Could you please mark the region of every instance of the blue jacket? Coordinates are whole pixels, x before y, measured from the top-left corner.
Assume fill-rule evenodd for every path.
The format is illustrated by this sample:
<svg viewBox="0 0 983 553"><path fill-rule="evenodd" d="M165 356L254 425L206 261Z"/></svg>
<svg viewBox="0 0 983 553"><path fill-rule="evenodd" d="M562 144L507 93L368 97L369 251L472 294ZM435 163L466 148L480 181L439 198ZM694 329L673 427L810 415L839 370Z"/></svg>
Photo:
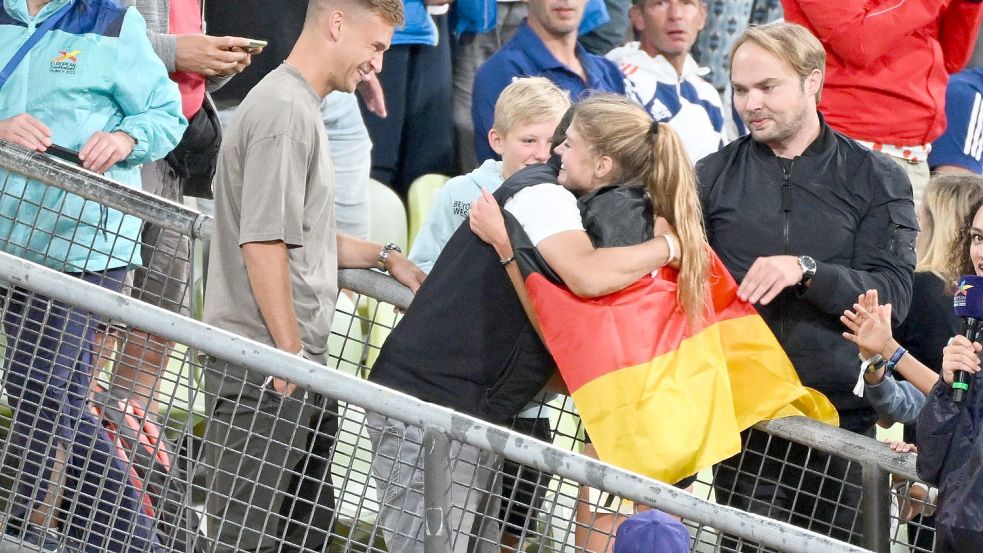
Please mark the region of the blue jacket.
<svg viewBox="0 0 983 553"><path fill-rule="evenodd" d="M187 124L181 113L181 99L176 85L169 78L162 62L151 48L145 22L135 8L125 9L112 0L53 0L32 18L27 12L27 0L4 0L0 16L0 66L5 66L20 45L34 32L36 26L67 4L73 4L68 13L29 51L0 92L0 120L26 112L50 128L54 144L78 151L96 131L124 131L137 141L129 157L108 170L105 176L133 188L140 189L140 164L164 157L179 141ZM139 220L0 168L0 246L2 250L65 272L96 271L139 264Z"/></svg>
<svg viewBox="0 0 983 553"><path fill-rule="evenodd" d="M455 0L451 7L451 29L455 36L471 33L476 34L487 32L495 28L497 24L497 0ZM577 33L582 36L607 23L610 18L604 0L587 0L583 17Z"/></svg>
<svg viewBox="0 0 983 553"><path fill-rule="evenodd" d="M973 378L971 390L963 404L953 403L951 389L940 379L928 396L927 401L917 419L917 439L918 453L916 466L919 477L939 487L939 499L936 514L936 553L977 553L983 550L983 425L983 374L977 373Z"/></svg>
<svg viewBox="0 0 983 553"><path fill-rule="evenodd" d="M424 0L403 0L405 22L403 27L396 29L391 42L393 46L399 45L416 44L435 46L439 40L437 28L431 16L428 12Z"/></svg>
<svg viewBox="0 0 983 553"><path fill-rule="evenodd" d="M576 54L587 76L587 83L576 73L555 58L524 19L513 38L481 65L475 75L472 102L472 117L475 133L475 148L478 161L498 159L488 142L487 135L493 124L495 104L500 94L516 77L539 76L545 77L570 94L572 100L577 101L588 90L625 94L625 80L619 67L609 59L589 53L579 42L576 47Z"/></svg>

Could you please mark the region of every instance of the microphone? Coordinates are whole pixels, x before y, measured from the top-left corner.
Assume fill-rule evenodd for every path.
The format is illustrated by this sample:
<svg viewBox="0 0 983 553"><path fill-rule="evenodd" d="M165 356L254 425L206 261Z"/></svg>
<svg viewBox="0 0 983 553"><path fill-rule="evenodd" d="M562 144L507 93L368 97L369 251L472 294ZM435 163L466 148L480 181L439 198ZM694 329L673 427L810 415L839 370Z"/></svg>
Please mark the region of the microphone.
<svg viewBox="0 0 983 553"><path fill-rule="evenodd" d="M960 333L971 341L978 341L983 330L983 277L972 275L968 275L961 278L956 292L953 299L954 312L961 320L961 326ZM972 381L972 375L963 371L956 371L951 385L954 403L962 403L970 392Z"/></svg>

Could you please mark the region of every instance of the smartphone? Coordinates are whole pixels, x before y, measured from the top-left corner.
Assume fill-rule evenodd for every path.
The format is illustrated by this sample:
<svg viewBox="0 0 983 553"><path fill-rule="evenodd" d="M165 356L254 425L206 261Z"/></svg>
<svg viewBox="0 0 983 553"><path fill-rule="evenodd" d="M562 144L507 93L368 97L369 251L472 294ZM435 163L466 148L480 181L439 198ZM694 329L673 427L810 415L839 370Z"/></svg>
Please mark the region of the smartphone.
<svg viewBox="0 0 983 553"><path fill-rule="evenodd" d="M249 43L245 48L250 51L259 49L264 48L268 45L268 41L256 39L249 39Z"/></svg>
<svg viewBox="0 0 983 553"><path fill-rule="evenodd" d="M49 145L44 152L52 156L77 165L81 166L82 162L79 157L79 152L77 151L62 147L55 144Z"/></svg>

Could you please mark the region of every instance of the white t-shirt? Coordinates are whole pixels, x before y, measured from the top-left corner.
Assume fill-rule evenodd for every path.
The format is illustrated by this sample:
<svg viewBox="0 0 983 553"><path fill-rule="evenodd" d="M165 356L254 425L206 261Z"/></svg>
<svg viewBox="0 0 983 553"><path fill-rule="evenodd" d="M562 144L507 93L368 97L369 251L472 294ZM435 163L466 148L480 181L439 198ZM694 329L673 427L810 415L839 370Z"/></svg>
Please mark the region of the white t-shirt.
<svg viewBox="0 0 983 553"><path fill-rule="evenodd" d="M585 231L576 197L569 191L557 184L545 183L523 188L506 201L504 208L516 218L526 232L532 244L536 247L543 240L558 233L573 230Z"/></svg>

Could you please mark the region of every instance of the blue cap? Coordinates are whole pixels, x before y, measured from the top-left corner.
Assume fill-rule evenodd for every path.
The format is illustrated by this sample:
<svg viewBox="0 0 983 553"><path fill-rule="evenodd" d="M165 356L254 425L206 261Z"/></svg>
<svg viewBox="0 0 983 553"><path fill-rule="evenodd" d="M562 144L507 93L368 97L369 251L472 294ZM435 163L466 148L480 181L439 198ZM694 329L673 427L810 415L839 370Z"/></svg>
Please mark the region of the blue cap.
<svg viewBox="0 0 983 553"><path fill-rule="evenodd" d="M612 553L690 553L690 536L685 526L678 520L658 510L648 510L631 517L618 528Z"/></svg>

